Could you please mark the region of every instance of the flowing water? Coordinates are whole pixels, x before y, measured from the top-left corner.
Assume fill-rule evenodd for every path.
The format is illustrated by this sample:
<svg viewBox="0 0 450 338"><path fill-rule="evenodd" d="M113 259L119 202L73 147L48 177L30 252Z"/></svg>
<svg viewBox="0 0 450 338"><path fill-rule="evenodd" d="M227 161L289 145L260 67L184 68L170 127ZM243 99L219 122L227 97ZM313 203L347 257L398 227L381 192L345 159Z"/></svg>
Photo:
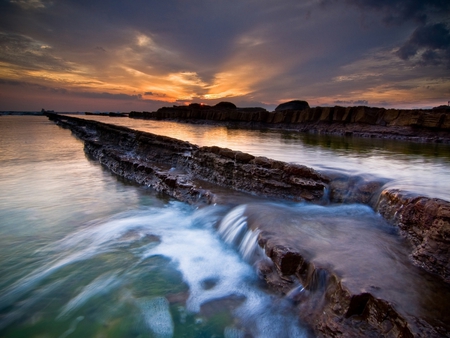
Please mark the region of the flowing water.
<svg viewBox="0 0 450 338"><path fill-rule="evenodd" d="M299 323L290 303L269 293L261 284L252 266L229 244L222 240L215 227L228 210L226 206L214 206L199 210L142 188L122 182L85 157L82 143L73 137L69 131L58 127L44 117L2 116L0 124L0 337L245 337L304 337L307 333Z"/></svg>
<svg viewBox="0 0 450 338"><path fill-rule="evenodd" d="M440 314L445 312L435 301L436 285L416 270L407 260L408 247L388 225L368 207L361 205L322 207L300 204L283 205L257 201L244 205L216 205L198 209L118 179L85 156L82 142L73 137L70 131L58 127L44 117L1 116L0 125L0 337L310 337L311 333L298 319L296 305L289 299L273 295L259 279L252 264L265 255L255 242L259 229L270 229L276 225L281 234L292 241L298 236L307 257L325 261L335 256L334 268L344 278L353 278L359 282L368 274L370 282L383 280L379 294L398 295L398 305L407 312L435 319L439 323L446 320ZM241 145L245 151L269 157L287 157L300 162L302 157L320 163L319 153L334 154L328 161L344 156L343 146L327 146L327 141L308 141L308 137L291 139L279 134L226 130L210 126L194 126L157 122L150 129L199 144L213 144L236 149ZM447 148L436 146L435 155L419 150L426 145L419 145L413 154L405 153L405 158L415 157L430 164L432 172L438 172L448 164ZM343 160L336 164L342 170L360 170L351 165L345 169ZM357 151L347 151L355 161L362 160ZM143 123L148 121L120 119L124 123ZM376 264L378 273L370 273L370 264ZM445 180L438 184L442 195L445 184ZM352 257L344 262L335 257ZM360 231L367 236L354 237ZM320 168L332 166L330 162ZM290 155L282 155L285 149ZM348 245L359 241L359 245Z"/></svg>

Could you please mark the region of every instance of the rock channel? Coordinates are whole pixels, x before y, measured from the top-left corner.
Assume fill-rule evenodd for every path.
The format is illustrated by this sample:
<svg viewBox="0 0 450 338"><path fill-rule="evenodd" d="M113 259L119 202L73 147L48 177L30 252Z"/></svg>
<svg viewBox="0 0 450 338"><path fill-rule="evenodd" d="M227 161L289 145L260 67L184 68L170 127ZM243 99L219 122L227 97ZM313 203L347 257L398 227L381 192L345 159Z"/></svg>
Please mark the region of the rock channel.
<svg viewBox="0 0 450 338"><path fill-rule="evenodd" d="M70 130L84 142L86 153L119 176L154 189L191 204L221 203L221 189L231 189L237 191L280 200L307 201L319 204L330 202L356 202L369 204L394 226L398 227L402 235L411 243L412 251L410 257L416 265L440 277L439 287L447 298L450 293L450 202L412 195L396 190L381 190L383 182L367 182L363 179L338 177L323 174L304 166L286 163L218 147L199 147L190 143L170 138L103 123L49 113L48 118L57 124ZM376 292L355 290L335 272L317 265L293 245L280 241L271 229L260 232L258 242L270 259L270 264L261 262L258 267L261 276L277 291L293 297L293 301L300 301L292 294L293 286L300 282L314 302L300 302L299 308L303 308L301 319L311 325L318 337L356 336L380 337L435 337L450 336L450 324L447 317L424 318L399 310L388 299L378 298Z"/></svg>

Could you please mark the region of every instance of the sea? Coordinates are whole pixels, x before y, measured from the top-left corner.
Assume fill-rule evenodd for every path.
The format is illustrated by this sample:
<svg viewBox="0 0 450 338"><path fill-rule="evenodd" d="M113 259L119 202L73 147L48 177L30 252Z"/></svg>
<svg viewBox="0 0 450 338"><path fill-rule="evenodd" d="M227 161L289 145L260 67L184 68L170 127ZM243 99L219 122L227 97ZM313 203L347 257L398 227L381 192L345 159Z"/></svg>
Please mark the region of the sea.
<svg viewBox="0 0 450 338"><path fill-rule="evenodd" d="M362 279L369 275L398 298L399 306L426 317L433 311L422 300L434 292L433 282L408 262L408 247L393 228L368 206L358 204L317 206L310 204L255 199L247 204L212 205L200 208L180 202L144 186L139 186L115 176L84 154L83 145L69 130L60 128L44 116L0 116L0 337L281 337L315 337L309 327L299 319L298 304L268 288L262 281L254 267L255 239L247 225L249 215L260 215L261 227L278 227L287 238L311 238L301 242L320 262L335 258L335 269L346 278ZM244 130L222 126L194 125L164 121L149 121L112 117L83 117L181 139L199 145L216 145L288 162L300 163L324 172L339 172L381 180L387 185L423 195L450 200L450 146L443 144L431 144L375 139L364 139L268 130ZM367 261L375 260L371 268Z"/></svg>

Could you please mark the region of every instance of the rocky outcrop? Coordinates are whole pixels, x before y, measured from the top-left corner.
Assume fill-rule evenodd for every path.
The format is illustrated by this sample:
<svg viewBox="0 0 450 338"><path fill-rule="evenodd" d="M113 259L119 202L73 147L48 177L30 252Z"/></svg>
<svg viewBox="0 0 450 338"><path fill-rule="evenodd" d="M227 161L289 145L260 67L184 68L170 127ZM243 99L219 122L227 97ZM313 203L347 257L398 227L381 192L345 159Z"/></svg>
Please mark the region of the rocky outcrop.
<svg viewBox="0 0 450 338"><path fill-rule="evenodd" d="M237 109L236 105L230 102L220 102L214 106L214 108L223 109Z"/></svg>
<svg viewBox="0 0 450 338"><path fill-rule="evenodd" d="M85 142L85 152L120 176L140 184L152 187L182 201L199 204L221 203L221 189L228 189L278 199L324 203L330 198L331 202L348 203L361 202L370 204L394 225L398 226L404 236L410 240L412 247L411 259L419 266L438 275L448 283L450 275L449 271L450 205L445 201L420 197L413 197L395 190L385 190L379 195L384 182L373 182L364 177L351 177L323 174L304 166L290 164L219 147L199 147L187 142L121 127L73 117L48 114L49 118L62 127L68 128ZM297 243L287 243L279 240L278 235L260 226L259 244L271 260L258 262L258 269L269 285L285 294L298 304L301 313L307 314L303 319L311 325L319 336L328 337L342 336L395 337L437 337L448 334L449 330L442 322L423 321L420 316L411 316L397 309L395 305L377 294L377 288L361 291L351 287L330 267L319 266L313 256L296 247ZM238 196L233 194L233 203L240 203L236 198L246 198L244 194ZM277 213L267 213L265 218L276 217ZM279 217L270 224L279 224ZM261 217L264 213L258 212L256 216ZM373 199L380 195L378 202Z"/></svg>
<svg viewBox="0 0 450 338"><path fill-rule="evenodd" d="M412 265L407 259L408 247L387 232L379 231L363 225L368 219L341 218L335 215L324 224L316 229L316 223L321 221L320 216L312 217L309 213L296 215L294 210L273 205L249 204L246 208L245 215L250 229L258 232L258 243L266 255L255 264L260 276L275 290L297 305L300 318L312 326L318 337L438 337L447 336L450 331L450 316L446 310L450 297L450 286L436 277L421 274L419 268ZM355 222L356 227L345 234L346 239L342 242L336 227L345 227L347 222ZM359 254L355 260L351 252ZM350 250L352 246L357 247L354 251ZM277 226L273 226L276 219Z"/></svg>
<svg viewBox="0 0 450 338"><path fill-rule="evenodd" d="M261 108L236 108L226 104L219 104L212 107L207 105L191 104L188 106L182 106L164 107L159 109L155 112L131 112L128 117L132 118L153 119L159 120L166 119L183 120L193 122L197 121L236 122L257 122L263 120L265 120L268 115L267 109Z"/></svg>
<svg viewBox="0 0 450 338"><path fill-rule="evenodd" d="M165 107L159 109L155 112L131 112L129 117L148 119L169 119L196 123L212 121L216 123L232 123L236 126L244 128L277 128L316 133L324 133L349 136L371 137L401 139L424 142L439 142L450 143L450 114L447 109L417 110L388 109L363 106L351 107L320 107L308 108L306 101L301 109L302 101L292 101L281 105L273 112L269 112L262 108L239 108L197 105Z"/></svg>
<svg viewBox="0 0 450 338"><path fill-rule="evenodd" d="M448 332L448 328L435 328L428 323L417 318L406 317L398 312L389 301L376 297L369 292L353 293L348 289L340 278L326 269L316 267L314 263L304 259L299 252L291 248L276 244L272 241L266 241L263 233L259 241L272 261L257 265L261 276L265 279L272 288L281 292L289 299L298 306L301 319L312 327L318 337L437 337L442 337Z"/></svg>
<svg viewBox="0 0 450 338"><path fill-rule="evenodd" d="M123 127L65 116L49 115L50 119L70 129L85 142L85 151L116 174L141 184L147 185L181 200L191 203L197 202L200 197L207 203L214 202L217 197L212 191L200 188L208 184L266 197L278 198L296 201L318 201L324 198L328 179L313 169L300 165L286 163L218 147L199 147L190 143L166 137L133 130Z"/></svg>
<svg viewBox="0 0 450 338"><path fill-rule="evenodd" d="M411 257L416 264L431 272L440 275L448 284L450 282L450 202L443 200L411 195L397 190L383 190L380 196L376 209L383 217L399 228L403 236L409 239L413 247L413 251Z"/></svg>
<svg viewBox="0 0 450 338"><path fill-rule="evenodd" d="M286 102L279 105L275 108L275 111L294 110L298 110L298 111L311 108L310 107L309 105L306 101L298 100L294 100L292 101Z"/></svg>
<svg viewBox="0 0 450 338"><path fill-rule="evenodd" d="M386 182L374 180L364 176L351 176L333 173L320 174L313 169L301 165L291 164L220 147L199 147L190 143L166 137L73 117L50 114L49 117L57 123L70 129L85 141L85 151L116 174L141 184L147 185L187 203L215 203L218 199L217 189L230 189L259 196L296 201L309 201L317 203L362 203L370 205L394 225L401 229L403 235L409 239L413 248L412 258L418 265L450 282L449 247L450 230L448 210L450 210L449 202L421 197L411 197L395 190L381 190Z"/></svg>

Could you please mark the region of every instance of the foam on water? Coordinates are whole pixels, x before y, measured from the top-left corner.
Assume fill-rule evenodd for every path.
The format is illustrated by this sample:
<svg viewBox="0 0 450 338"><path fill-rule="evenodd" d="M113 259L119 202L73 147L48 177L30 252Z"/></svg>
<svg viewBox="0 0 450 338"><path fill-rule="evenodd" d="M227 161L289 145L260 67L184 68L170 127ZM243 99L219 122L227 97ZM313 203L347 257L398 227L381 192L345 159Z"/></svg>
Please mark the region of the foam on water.
<svg viewBox="0 0 450 338"><path fill-rule="evenodd" d="M200 314L202 307L212 302L228 299L239 299L239 304L235 306L231 310L237 326L228 326L224 334L228 337L240 337L247 333L257 337L300 337L304 335L293 310L285 311L288 302L283 305L276 297L267 294L257 286L258 281L254 268L244 260L236 249L236 245L242 244L240 250L246 259L254 254L258 232L247 232L245 219L242 214L246 207L238 207L229 212L224 219L234 230L225 229L219 230L231 245L223 241L214 226L223 214L223 207L210 207L195 211L183 203L171 202L164 208L151 208L124 213L113 218L92 223L81 228L59 241L43 249L45 253L42 265L20 280L0 295L0 304L7 306L13 305L19 307L32 301L29 295L32 290L42 288L43 283L63 268L81 261L91 261L98 256L123 250L134 258L125 266L115 266L107 272L100 269L97 276L83 283L60 310L59 318L82 314L84 305L95 298L121 289L120 294L124 294L123 288L133 282L134 271L150 258L163 256L169 259L181 274L184 282L189 287L186 305L187 313ZM156 298L136 297L131 287L130 303L140 311L148 328L157 337L171 337L174 333L174 324L167 299L162 295ZM152 235L158 238L157 242L139 242L143 237ZM66 278L77 278L75 271ZM235 242L238 237L242 237L242 242Z"/></svg>
<svg viewBox="0 0 450 338"><path fill-rule="evenodd" d="M156 297L152 299L140 299L138 302L139 306L141 309L145 319L145 321L148 326L152 331L155 337L160 338L169 338L173 336L174 330L174 325L172 317L170 313L169 307L169 303L166 298L162 297Z"/></svg>
<svg viewBox="0 0 450 338"><path fill-rule="evenodd" d="M226 327L224 331L224 337L227 338L244 338L245 336L245 332L234 327Z"/></svg>

